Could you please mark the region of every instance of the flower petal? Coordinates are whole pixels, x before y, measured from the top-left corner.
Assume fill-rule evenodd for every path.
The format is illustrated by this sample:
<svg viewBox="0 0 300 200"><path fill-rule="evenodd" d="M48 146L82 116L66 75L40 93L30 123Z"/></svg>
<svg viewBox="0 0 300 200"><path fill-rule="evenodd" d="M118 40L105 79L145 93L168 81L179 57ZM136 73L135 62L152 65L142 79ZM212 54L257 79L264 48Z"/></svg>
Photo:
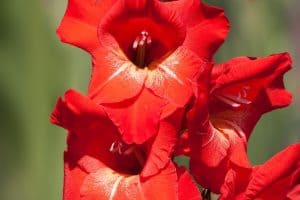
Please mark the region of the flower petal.
<svg viewBox="0 0 300 200"><path fill-rule="evenodd" d="M294 144L285 149L277 154L265 163L262 165L257 167L257 169L253 172L252 177L245 192L245 196L250 199L253 199L259 196L272 196L272 199L283 199L287 196L287 191L292 188L290 184L293 173L297 171L300 167L300 144ZM273 186L277 184L277 188ZM294 185L299 185L299 182ZM285 164L279 164L283 162ZM277 193L277 195L274 194Z"/></svg>
<svg viewBox="0 0 300 200"><path fill-rule="evenodd" d="M286 197L287 197L288 200L297 200L300 196L300 183L299 185L300 181L300 167L298 167L298 169L295 174L293 178L293 184L292 182L293 187L288 193Z"/></svg>
<svg viewBox="0 0 300 200"><path fill-rule="evenodd" d="M134 143L139 144L143 143L148 139L157 134L159 123L161 113L164 106L166 104L164 100L159 97L155 96L152 92L145 88L144 88L140 94L135 99L114 104L109 104L105 105L105 110L108 114L110 118L118 127L124 141L129 144Z"/></svg>
<svg viewBox="0 0 300 200"><path fill-rule="evenodd" d="M76 91L71 89L66 92L63 98L59 98L55 107L51 115L50 120L51 122L64 128L72 131L81 130L87 125L92 127L91 123L98 121L106 121L107 116L102 107L94 104L91 100L85 97ZM82 123L77 123L79 121Z"/></svg>
<svg viewBox="0 0 300 200"><path fill-rule="evenodd" d="M211 6L206 5L199 0L180 0L178 1L166 2L172 10L175 10L182 19L183 23L187 26L187 32L185 40L183 46L187 47L193 51L199 56L207 59L211 59L216 51L221 45L224 41L226 37L229 30L229 22L225 16L223 9Z"/></svg>
<svg viewBox="0 0 300 200"><path fill-rule="evenodd" d="M83 185L81 189L81 200L95 200L130 199L142 200L149 199L154 200L169 199L176 200L177 190L177 177L175 167L170 162L168 166L157 175L145 180L141 179L138 175L130 176L125 175L116 173L108 168L103 168L94 173L89 174L85 179Z"/></svg>
<svg viewBox="0 0 300 200"><path fill-rule="evenodd" d="M80 189L85 177L87 174L84 170L80 169L74 162L74 160L70 157L69 156L67 152L65 152L64 157L64 183L63 200L80 200Z"/></svg>
<svg viewBox="0 0 300 200"><path fill-rule="evenodd" d="M195 180L205 188L207 188L214 192L218 193L220 187L223 181L224 177L226 173L226 167L228 160L228 156L229 152L230 144L227 138L219 131L215 129L211 129L213 130L203 135L192 135L191 140L190 167L191 174L194 176Z"/></svg>
<svg viewBox="0 0 300 200"><path fill-rule="evenodd" d="M223 64L217 65L212 72L212 85L210 107L211 118L218 118L230 121L240 127L245 133L248 140L251 131L262 114L271 110L289 105L291 101L291 96L284 88L283 80L282 80L284 73L291 68L291 60L288 53L283 53L281 54L276 54L263 58L250 58L242 57L233 59Z"/></svg>
<svg viewBox="0 0 300 200"><path fill-rule="evenodd" d="M174 113L166 118L162 119L159 124L159 129L157 135L154 139L153 143L150 149L148 158L145 166L141 174L143 178L152 176L156 174L164 168L165 168L168 163L168 159L169 161L173 155L174 147L177 140L177 133L181 127L181 123L183 116L183 109L177 109Z"/></svg>
<svg viewBox="0 0 300 200"><path fill-rule="evenodd" d="M166 166L164 169L162 169L160 173L154 176L147 179L141 184L143 191L145 194L146 199L161 200L167 200L171 199L174 200L178 200L178 189L177 176L176 169L171 160Z"/></svg>
<svg viewBox="0 0 300 200"><path fill-rule="evenodd" d="M91 0L69 0L67 8L64 16L57 30L57 34L61 37L60 38L63 42L71 44L83 49L91 53L93 53L95 49L99 47L99 43L97 35L97 30L98 24L103 17L116 1L112 0L103 0L99 1Z"/></svg>
<svg viewBox="0 0 300 200"><path fill-rule="evenodd" d="M184 167L178 167L177 169L178 179L179 199L180 200L202 200L202 197L196 184L190 175Z"/></svg>
<svg viewBox="0 0 300 200"><path fill-rule="evenodd" d="M220 188L229 169L229 164L234 162L237 166L244 167L250 167L246 149L246 139L239 135L239 133L229 124L219 121L221 122L213 122L214 127L210 125L209 130L202 133L200 132L190 136L191 149L190 156L191 157L190 164L191 173L195 178L203 187L207 188L216 193L219 193Z"/></svg>
<svg viewBox="0 0 300 200"><path fill-rule="evenodd" d="M299 199L299 189L300 155L299 153L300 149L300 143L297 143L288 147L274 156L265 163L261 165L252 167L244 167L238 166L234 163L229 164L230 169L227 174L223 185L221 189L221 193L220 200L242 200L262 199L266 200Z"/></svg>
<svg viewBox="0 0 300 200"><path fill-rule="evenodd" d="M246 200L244 195L243 192L249 181L251 173L251 168L239 168L235 169L230 169L227 173L220 191L220 196L219 200Z"/></svg>
<svg viewBox="0 0 300 200"><path fill-rule="evenodd" d="M93 63L93 68L91 80L89 85L88 96L92 99L98 104L105 103L114 103L119 102L135 97L140 92L143 87L144 81L146 77L147 71L143 69L140 69L133 65L120 50L116 47L112 45L111 47L104 47L98 50L94 58Z"/></svg>
<svg viewBox="0 0 300 200"><path fill-rule="evenodd" d="M178 49L161 62L152 64L154 69L149 71L148 76L145 83L145 86L153 91L157 95L166 99L170 102L181 107L184 107L190 99L193 93L193 89L192 84L197 80L208 64L200 59L192 52L180 46Z"/></svg>

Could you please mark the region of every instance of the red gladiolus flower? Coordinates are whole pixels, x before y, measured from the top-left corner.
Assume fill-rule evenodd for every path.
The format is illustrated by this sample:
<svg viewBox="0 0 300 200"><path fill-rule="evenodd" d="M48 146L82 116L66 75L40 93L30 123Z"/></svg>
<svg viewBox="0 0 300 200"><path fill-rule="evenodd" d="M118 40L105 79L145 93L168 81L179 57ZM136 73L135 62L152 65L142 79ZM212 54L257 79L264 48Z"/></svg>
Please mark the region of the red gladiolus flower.
<svg viewBox="0 0 300 200"><path fill-rule="evenodd" d="M300 143L292 145L277 154L265 163L262 165L256 166L252 168L243 168L231 162L230 169L226 176L225 181L221 189L221 195L220 200L250 200L254 199L265 200L298 200L300 197Z"/></svg>
<svg viewBox="0 0 300 200"><path fill-rule="evenodd" d="M158 124L161 117L171 114L177 108L184 108L194 95L193 86L203 77L201 73L211 66L209 61L214 53L224 40L228 31L228 22L221 9L208 6L197 0L186 0L163 3L157 0L123 0L111 1L107 0L97 1L69 0L68 8L59 28L58 33L63 41L77 46L91 53L93 60L92 78L89 87L88 96L98 104L103 105L111 120L116 124L126 143L133 143L140 144L157 134Z"/></svg>
<svg viewBox="0 0 300 200"><path fill-rule="evenodd" d="M66 12L57 32L63 42L69 43L85 50L92 55L92 73L87 96L82 95L73 90L68 91L63 98L59 99L51 117L51 122L68 130L67 148L64 157L64 200L108 200L119 199L182 200L201 199L201 195L189 172L182 167L177 167L172 160L175 154L183 154L190 157L190 171L196 181L204 187L216 193L222 193L221 200L264 197L269 194L270 188L276 188L283 183L291 183L292 189L285 188L278 196L286 195L293 198L300 189L293 184L299 180L299 162L295 162L295 153L300 145L295 145L285 151L288 156L285 160L281 153L262 166L253 168L249 163L246 151L248 139L256 123L263 114L277 108L287 106L291 100L291 95L285 90L282 78L292 65L288 53L276 54L263 58L239 57L213 67L212 56L223 42L230 27L222 9L205 5L199 0L182 0L167 2L156 0L69 0ZM288 161L289 167L273 168L273 164L277 161ZM266 170L270 170L275 173L266 177ZM270 185L270 181L279 181L274 185Z"/></svg>
<svg viewBox="0 0 300 200"><path fill-rule="evenodd" d="M161 122L159 132L156 137L140 145L129 145L123 142L116 127L107 116L102 107L96 104L88 98L83 96L72 90L66 93L64 98L59 99L51 117L51 122L63 127L69 131L68 138L68 146L64 158L65 163L64 190L64 200L81 200L140 199L162 200L164 199L185 200L193 198L201 200L201 196L195 184L187 172L181 168L176 169L169 157L172 151L173 146L176 141L176 130L173 125L169 125L170 122L176 122L178 115L172 115ZM159 170L156 169L161 163L161 159L167 163Z"/></svg>
<svg viewBox="0 0 300 200"><path fill-rule="evenodd" d="M249 164L246 152L248 139L253 128L261 116L263 114L274 109L286 106L291 102L291 95L284 88L282 79L285 72L291 68L291 59L287 53L273 55L263 58L252 58L242 57L233 59L223 64L216 65L212 70L210 91L208 95L202 94L195 105L188 115L189 127L191 128L182 136L181 147L178 151L179 154L185 154L191 156L190 165L191 173L200 184L214 192L219 193L220 187L229 168L229 162L233 162L240 166L248 166ZM208 104L207 109L203 109L206 102Z"/></svg>

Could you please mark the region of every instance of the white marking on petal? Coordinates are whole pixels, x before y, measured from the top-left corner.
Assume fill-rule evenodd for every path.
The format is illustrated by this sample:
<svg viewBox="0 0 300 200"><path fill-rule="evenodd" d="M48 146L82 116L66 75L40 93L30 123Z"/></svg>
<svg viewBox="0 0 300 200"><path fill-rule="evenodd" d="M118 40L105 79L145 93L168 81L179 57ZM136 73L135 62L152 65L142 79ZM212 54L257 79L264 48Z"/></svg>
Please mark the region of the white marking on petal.
<svg viewBox="0 0 300 200"><path fill-rule="evenodd" d="M177 75L165 65L161 64L159 66L160 70L161 69L169 76L174 79L181 84L184 85L183 81L179 79Z"/></svg>
<svg viewBox="0 0 300 200"><path fill-rule="evenodd" d="M120 178L119 176L113 185L109 198L109 200L113 200L114 196L115 197L117 190L118 187L121 181L124 177L125 176L120 176Z"/></svg>
<svg viewBox="0 0 300 200"><path fill-rule="evenodd" d="M162 87L164 82L164 78L161 71L157 70L148 70L147 79L145 83L145 86L148 88Z"/></svg>
<svg viewBox="0 0 300 200"><path fill-rule="evenodd" d="M145 198L144 194L141 184L141 182L138 178L137 184L138 192L139 190L142 200L146 200L146 196Z"/></svg>
<svg viewBox="0 0 300 200"><path fill-rule="evenodd" d="M132 63L126 59L126 58L122 52L119 52L115 50L112 48L110 48L108 52L110 52L109 54L105 56L105 59L107 63L107 65L110 65L111 67L116 69L115 72L110 75L105 82L98 86L90 95L91 98L94 98L101 90L106 84L118 75L124 71L128 70L126 69L132 66Z"/></svg>
<svg viewBox="0 0 300 200"><path fill-rule="evenodd" d="M130 67L131 64L127 62L123 63L122 63L118 69L108 78L106 82L110 81L111 80L121 73L121 72L125 71L128 67Z"/></svg>

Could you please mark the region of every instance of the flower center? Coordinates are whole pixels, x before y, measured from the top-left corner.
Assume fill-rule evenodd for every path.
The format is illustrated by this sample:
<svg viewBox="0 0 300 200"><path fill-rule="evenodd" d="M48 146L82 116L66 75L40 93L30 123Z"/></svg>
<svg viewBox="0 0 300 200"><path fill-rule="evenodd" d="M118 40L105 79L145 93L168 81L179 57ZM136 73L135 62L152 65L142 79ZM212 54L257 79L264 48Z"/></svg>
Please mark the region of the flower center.
<svg viewBox="0 0 300 200"><path fill-rule="evenodd" d="M140 173L143 168L145 164L146 159L143 151L140 146L133 144L127 144L119 140L113 142L108 150L112 153L117 157L120 162L122 166L122 171L129 174L136 174Z"/></svg>
<svg viewBox="0 0 300 200"><path fill-rule="evenodd" d="M113 46L120 49L128 59L137 67L142 69L148 67L152 68L156 66L155 63L159 63L163 60L183 43L185 36L185 32L179 27L175 26L171 23L160 19L154 19L148 16L143 16L141 12L129 17L114 17L107 23L101 24L98 30L99 39L104 44L108 46Z"/></svg>
<svg viewBox="0 0 300 200"><path fill-rule="evenodd" d="M146 55L148 50L149 52L149 46L151 45L152 41L151 37L147 31L141 31L140 35L137 36L134 41L132 45L132 47L135 53L135 57L133 63L134 61L135 65L141 68L143 68L147 65L150 64L146 62Z"/></svg>

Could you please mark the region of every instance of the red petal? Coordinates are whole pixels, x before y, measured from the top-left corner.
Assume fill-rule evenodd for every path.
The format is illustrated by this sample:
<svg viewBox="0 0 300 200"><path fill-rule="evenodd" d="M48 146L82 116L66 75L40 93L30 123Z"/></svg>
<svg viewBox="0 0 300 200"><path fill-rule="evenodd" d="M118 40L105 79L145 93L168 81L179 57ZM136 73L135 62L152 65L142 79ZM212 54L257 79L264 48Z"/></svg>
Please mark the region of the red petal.
<svg viewBox="0 0 300 200"><path fill-rule="evenodd" d="M184 167L180 167L178 168L177 169L177 173L179 178L178 182L179 196L179 200L202 200L202 197L196 184L190 175L185 169Z"/></svg>
<svg viewBox="0 0 300 200"><path fill-rule="evenodd" d="M229 169L229 164L232 163L242 167L250 167L246 150L245 138L239 136L237 131L232 127L225 123L219 122L215 122L213 127L209 128L213 131L207 131L202 134L198 135L192 135L190 140L192 145L190 154L191 158L190 163L191 172L194 176L197 181L204 187L209 189L216 193L218 193L223 182L225 176Z"/></svg>
<svg viewBox="0 0 300 200"><path fill-rule="evenodd" d="M227 19L224 15L224 11L222 9L215 7L206 5L198 0L182 0L178 1L174 1L165 3L170 6L172 10L176 11L182 18L183 23L187 26L187 32L185 40L183 45L187 47L197 53L200 57L204 58L211 59L213 55L219 47L224 41L226 37L229 30L229 23Z"/></svg>
<svg viewBox="0 0 300 200"><path fill-rule="evenodd" d="M286 106L291 102L291 95L284 89L283 80L282 80L284 73L290 69L291 65L291 59L287 53L277 54L264 58L250 58L242 57L231 60L226 63L218 65L213 69L212 76L212 89L210 109L211 118L219 118L233 122L243 130L248 138L257 121L261 116L264 113L274 109Z"/></svg>
<svg viewBox="0 0 300 200"><path fill-rule="evenodd" d="M246 188L250 178L251 172L251 168L243 168L237 167L239 168L230 169L226 175L224 182L221 188L219 200L246 200L246 199L243 192L244 192L245 187Z"/></svg>
<svg viewBox="0 0 300 200"><path fill-rule="evenodd" d="M176 200L177 190L177 179L176 172L175 168L171 162L167 167L158 174L146 180L140 179L138 175L128 176L116 173L108 168L103 168L98 170L98 171L87 176L81 189L82 200L90 200L125 199L131 199L140 200L149 199L154 200L169 199Z"/></svg>
<svg viewBox="0 0 300 200"><path fill-rule="evenodd" d="M80 130L88 124L98 120L100 121L104 120L105 122L107 116L102 107L94 104L92 101L74 90L69 90L65 93L64 98L59 98L50 118L50 121L55 124L63 127L69 130ZM76 123L79 121L80 119L80 123Z"/></svg>
<svg viewBox="0 0 300 200"><path fill-rule="evenodd" d="M147 177L152 176L158 173L161 169L165 168L173 154L174 148L177 138L177 134L180 128L181 123L183 115L183 109L179 109L168 117L160 121L158 133L154 140L152 145L150 151L146 164L141 174L142 177Z"/></svg>
<svg viewBox="0 0 300 200"><path fill-rule="evenodd" d="M216 129L213 128L212 131L208 131L207 133L199 133L199 135L195 136L193 136L193 142L192 146L198 146L199 155L197 152L197 158L201 160L206 163L209 167L214 167L218 166L223 159L227 156L227 152L230 146L230 144L228 140L227 135L225 135L220 131ZM196 151L192 153L196 154ZM195 158L196 156L192 157ZM196 150L195 147L194 150Z"/></svg>
<svg viewBox="0 0 300 200"><path fill-rule="evenodd" d="M299 160L298 165L296 168L296 171L293 173L290 185L290 189L287 195L287 199L290 200L295 200L299 199L300 195L300 162Z"/></svg>
<svg viewBox="0 0 300 200"><path fill-rule="evenodd" d="M230 164L230 169L226 176L224 183L221 189L221 195L220 200L244 200L257 199L272 200L293 199L298 199L299 193L300 155L300 143L290 146L277 154L261 166L249 167L240 167L233 163Z"/></svg>
<svg viewBox="0 0 300 200"><path fill-rule="evenodd" d="M246 196L251 199L256 197L265 195L274 197L271 199L284 199L286 195L288 190L291 189L291 185L289 184L291 181L291 175L299 169L300 165L300 143L292 145L277 154L261 166L256 169L252 175L253 178L251 179L245 192ZM272 190L276 188L278 190ZM274 195L276 191L277 195ZM274 186L276 184L277 188ZM268 189L268 191L265 190Z"/></svg>
<svg viewBox="0 0 300 200"><path fill-rule="evenodd" d="M66 12L62 20L60 25L57 30L57 33L62 41L79 47L91 53L98 47L100 43L99 43L97 35L97 28L100 21L107 11L112 7L115 2L114 0L101 0L101 2L96 1L92 0L69 0Z"/></svg>
<svg viewBox="0 0 300 200"><path fill-rule="evenodd" d="M122 182L125 178L125 176L114 172L114 171L109 168L102 168L100 169L94 173L90 173L85 179L81 188L80 192L81 196L81 200L104 200L115 199L119 196L121 196L117 194L118 188L122 186ZM141 199L141 197L137 196L138 190L137 188L131 187L130 190L132 197L136 199ZM137 182L137 176L132 176L132 184L134 184L133 181ZM121 199L125 199L127 198L123 198ZM122 195L125 196L125 194Z"/></svg>
<svg viewBox="0 0 300 200"><path fill-rule="evenodd" d="M228 140L219 130L214 130L204 135L195 135L191 137L191 141L190 166L191 173L197 181L200 184L204 187L207 188L216 193L218 193L220 187L224 179L226 173L229 153L230 144Z"/></svg>
<svg viewBox="0 0 300 200"><path fill-rule="evenodd" d="M145 194L146 199L157 200L163 200L161 199L170 200L168 199L177 200L178 198L178 192L177 177L176 168L175 168L173 163L170 161L164 169L158 174L152 177L150 177L147 181L147 179L141 184L143 191Z"/></svg>
<svg viewBox="0 0 300 200"><path fill-rule="evenodd" d="M123 101L131 98L136 96L142 89L147 72L145 69L140 69L131 63L121 51L117 47L112 46L109 48L104 47L98 50L94 59L93 64L93 70L88 93L89 97L99 104L102 103L114 103Z"/></svg>
<svg viewBox="0 0 300 200"><path fill-rule="evenodd" d="M297 182L299 184L297 184L288 192L287 196L286 196L288 200L295 200L299 199L300 195L300 183L299 185L300 180L299 175L300 177L299 173L300 175L300 170L298 170L298 177Z"/></svg>
<svg viewBox="0 0 300 200"><path fill-rule="evenodd" d="M164 100L152 94L152 92L145 88L142 91L140 95L134 99L129 101L125 101L117 104L112 104L106 105L105 109L109 116L112 121L118 126L119 130L122 135L124 141L128 143L133 143L140 144L144 142L151 137L157 134L158 127L161 113L164 105L166 104Z"/></svg>
<svg viewBox="0 0 300 200"><path fill-rule="evenodd" d="M170 102L181 107L184 107L191 97L193 92L192 83L196 81L204 70L210 64L205 62L200 59L192 52L184 48L180 47L174 52L164 60L160 63L153 63L158 66L153 66L154 69L149 71L145 86L150 89L156 94L166 99Z"/></svg>
<svg viewBox="0 0 300 200"><path fill-rule="evenodd" d="M208 85L209 85L211 71L212 63L206 63L206 65L203 70L200 74L196 83L193 83L193 90L195 95L191 102L190 102L192 106L188 111L186 114L186 122L187 134L183 135L181 136L184 137L190 137L188 134L202 134L207 132L210 127L209 118L208 99L209 89ZM187 139L181 138L182 146L184 148L183 151L190 149L189 145L186 143L190 142ZM180 149L177 150L181 151Z"/></svg>
<svg viewBox="0 0 300 200"><path fill-rule="evenodd" d="M220 200L232 200L234 198L234 194L236 185L235 182L236 176L236 172L232 169L230 169L227 173L222 186L220 190Z"/></svg>
<svg viewBox="0 0 300 200"><path fill-rule="evenodd" d="M64 183L63 200L80 200L80 189L84 179L87 174L86 172L85 172L77 166L76 166L74 162L68 155L68 153L65 153L64 158L64 163L65 161L64 168Z"/></svg>

